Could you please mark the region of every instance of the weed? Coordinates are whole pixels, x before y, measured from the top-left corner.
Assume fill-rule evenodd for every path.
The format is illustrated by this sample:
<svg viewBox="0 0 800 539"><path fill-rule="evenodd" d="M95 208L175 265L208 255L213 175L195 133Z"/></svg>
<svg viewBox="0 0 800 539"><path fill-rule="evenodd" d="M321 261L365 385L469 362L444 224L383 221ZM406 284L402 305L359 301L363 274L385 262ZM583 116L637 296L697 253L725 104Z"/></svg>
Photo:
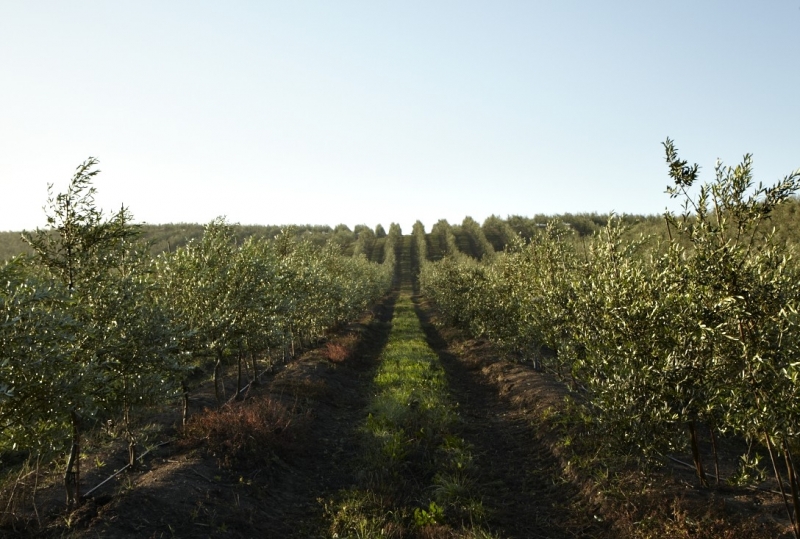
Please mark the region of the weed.
<svg viewBox="0 0 800 539"><path fill-rule="evenodd" d="M730 484L739 486L759 483L765 480L767 476L766 470L760 465L762 456L757 453L752 457L748 454L741 455L741 460L738 472L734 474L727 480Z"/></svg>
<svg viewBox="0 0 800 539"><path fill-rule="evenodd" d="M242 402L234 402L216 411L207 409L192 419L185 429L185 444L195 446L205 441L207 451L217 457L223 467L232 467L234 463L246 461L263 464L269 462L275 450L287 450L293 440L292 426L296 418L295 414L277 401L267 398L260 398Z"/></svg>
<svg viewBox="0 0 800 539"><path fill-rule="evenodd" d="M404 515L391 511L386 511L384 502L377 494L367 491L347 491L342 494L342 499L336 503L324 503L324 511L330 523L329 532L331 537L341 539L350 538L357 539L378 538L399 538L404 536L404 528L401 523Z"/></svg>
<svg viewBox="0 0 800 539"><path fill-rule="evenodd" d="M433 484L433 498L444 506L457 504L459 501L468 497L469 489L469 479L462 473L439 473L434 477Z"/></svg>
<svg viewBox="0 0 800 539"><path fill-rule="evenodd" d="M395 431L393 432L388 432L380 438L382 452L388 462L396 464L404 460L408 452L408 447L403 431Z"/></svg>
<svg viewBox="0 0 800 539"><path fill-rule="evenodd" d="M444 509L432 501L427 509L416 508L414 511L414 522L417 527L422 527L442 523L444 520Z"/></svg>
<svg viewBox="0 0 800 539"><path fill-rule="evenodd" d="M358 336L351 334L333 341L327 342L325 346L325 355L332 363L341 363L349 358L358 342Z"/></svg>

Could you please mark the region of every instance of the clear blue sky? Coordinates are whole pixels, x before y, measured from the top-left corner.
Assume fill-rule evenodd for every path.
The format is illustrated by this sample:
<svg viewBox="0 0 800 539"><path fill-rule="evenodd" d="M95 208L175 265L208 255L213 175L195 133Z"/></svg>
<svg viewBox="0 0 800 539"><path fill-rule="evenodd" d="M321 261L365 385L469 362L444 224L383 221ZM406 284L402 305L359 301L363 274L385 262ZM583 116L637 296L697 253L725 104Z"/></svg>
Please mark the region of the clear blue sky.
<svg viewBox="0 0 800 539"><path fill-rule="evenodd" d="M684 158L700 163L708 180L717 157L733 165L746 153L754 153L756 179L771 183L800 166L800 0L627 2L563 1L293 1L265 2L139 1L135 2L4 0L0 10L0 231L43 226L47 183L63 189L76 166L90 155L100 159L98 204L109 210L127 204L138 222L206 222L219 215L245 224L401 224L406 233L417 218L429 227L441 217L458 224L467 214L481 222L490 215L579 212L659 213L670 203L664 192L668 180L661 141L673 137Z"/></svg>

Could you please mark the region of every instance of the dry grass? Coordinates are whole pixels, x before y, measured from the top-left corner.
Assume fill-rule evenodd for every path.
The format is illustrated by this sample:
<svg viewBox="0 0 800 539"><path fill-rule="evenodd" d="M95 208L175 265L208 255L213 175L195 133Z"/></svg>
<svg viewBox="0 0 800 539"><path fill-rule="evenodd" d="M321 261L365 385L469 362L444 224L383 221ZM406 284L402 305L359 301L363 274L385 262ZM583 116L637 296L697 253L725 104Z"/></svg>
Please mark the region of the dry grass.
<svg viewBox="0 0 800 539"><path fill-rule="evenodd" d="M619 536L640 539L672 538L677 539L758 539L784 537L788 536L772 521L726 513L723 506L718 502L709 504L704 512L698 510L697 503L690 503L680 498L674 498L670 501L668 497L655 495L644 501L637 511L628 512L619 507L613 514L615 531Z"/></svg>
<svg viewBox="0 0 800 539"><path fill-rule="evenodd" d="M188 447L197 447L204 443L204 449L211 455L217 458L220 466L227 468L237 465L265 463L271 459L273 454L289 450L295 438L295 429L298 418L297 414L276 400L265 397L261 397L241 402L233 402L217 410L207 410L191 419L185 430L183 443Z"/></svg>
<svg viewBox="0 0 800 539"><path fill-rule="evenodd" d="M24 462L18 469L3 478L0 490L0 526L0 537L3 533L2 529L10 529L15 531L19 525L23 528L33 520L34 516L39 520L34 498L36 489L40 480L39 471L30 459Z"/></svg>
<svg viewBox="0 0 800 539"><path fill-rule="evenodd" d="M334 363L341 363L350 358L359 341L358 336L353 334L348 334L334 341L327 342L325 346L325 356L330 361Z"/></svg>

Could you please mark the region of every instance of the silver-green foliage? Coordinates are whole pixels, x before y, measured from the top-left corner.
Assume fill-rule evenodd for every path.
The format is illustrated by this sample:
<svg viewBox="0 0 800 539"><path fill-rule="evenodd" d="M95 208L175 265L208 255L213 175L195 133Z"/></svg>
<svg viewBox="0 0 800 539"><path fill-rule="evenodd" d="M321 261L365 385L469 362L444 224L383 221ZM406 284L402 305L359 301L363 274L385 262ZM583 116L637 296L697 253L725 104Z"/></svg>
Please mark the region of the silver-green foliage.
<svg viewBox="0 0 800 539"><path fill-rule="evenodd" d="M152 300L155 290L144 248L135 242L139 230L130 224L131 216L125 207L107 217L95 206L93 180L97 173L96 160L91 158L78 167L65 192L53 196L51 187L46 211L48 227L25 237L35 253L29 258L14 260L3 268L6 285L3 300L4 315L0 383L8 387L0 411L5 426L0 434L0 449L11 447L42 453L69 449L66 479L69 504L78 500L77 460L80 453L81 430L87 419L120 416L132 441L129 423L130 411L137 406L163 398L176 367L176 344L168 321Z"/></svg>
<svg viewBox="0 0 800 539"><path fill-rule="evenodd" d="M355 316L389 289L394 269L393 256L383 265L368 262L364 256L345 257L335 240L322 249L287 232L270 241L251 237L239 246L229 224L220 218L207 225L203 239L152 260L126 207L107 216L94 204L96 160L91 158L79 166L65 193L48 196L47 227L26 237L35 254L15 259L0 266L0 397L0 454L13 449L41 455L67 453L68 503L79 501L77 461L80 457L81 432L91 419L119 419L128 437L131 461L135 457L136 437L131 415L141 406L159 403L176 394L186 370L200 354L216 357L218 364L231 355L258 354L288 341L306 343L320 337L326 330Z"/></svg>
<svg viewBox="0 0 800 539"><path fill-rule="evenodd" d="M583 388L597 421L610 434L648 453L660 453L691 446L700 477L705 480L697 442L699 425L707 425L712 431L733 432L787 449L797 443L800 424L798 385L800 275L789 251L764 229L771 212L800 187L800 170L770 187L754 186L750 155L738 167L717 166L714 181L700 186L697 196L690 190L697 181L698 168L680 160L670 139L664 144L672 183L669 194L685 202L682 215L666 214L670 240L662 243L651 237L630 241L620 220L614 219L578 251L565 228L554 222L524 245L519 241L491 260L479 263L452 257L422 266L420 286L451 320L523 357L532 357L570 377L574 387Z"/></svg>
<svg viewBox="0 0 800 539"><path fill-rule="evenodd" d="M469 236L474 245L477 252L478 259L483 260L487 260L495 256L495 249L489 241L480 225L472 218L468 216L463 219L461 227Z"/></svg>

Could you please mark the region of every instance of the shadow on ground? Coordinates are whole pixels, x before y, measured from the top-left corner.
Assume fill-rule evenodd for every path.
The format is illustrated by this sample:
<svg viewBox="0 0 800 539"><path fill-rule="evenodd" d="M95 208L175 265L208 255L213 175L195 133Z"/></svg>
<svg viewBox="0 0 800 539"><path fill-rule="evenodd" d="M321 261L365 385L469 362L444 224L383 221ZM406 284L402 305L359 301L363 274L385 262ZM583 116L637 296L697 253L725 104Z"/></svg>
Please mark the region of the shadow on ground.
<svg viewBox="0 0 800 539"><path fill-rule="evenodd" d="M461 436L473 446L480 492L489 516L490 528L504 538L541 538L608 537L608 528L597 520L577 488L562 475L560 463L552 454L547 443L537 437L535 413L500 397L496 389L487 379L485 366L497 360L490 356L466 358L452 352L446 339L433 324L429 307L415 296L415 307L430 345L438 354L462 419ZM559 387L545 383L530 389L529 404L561 398Z"/></svg>

